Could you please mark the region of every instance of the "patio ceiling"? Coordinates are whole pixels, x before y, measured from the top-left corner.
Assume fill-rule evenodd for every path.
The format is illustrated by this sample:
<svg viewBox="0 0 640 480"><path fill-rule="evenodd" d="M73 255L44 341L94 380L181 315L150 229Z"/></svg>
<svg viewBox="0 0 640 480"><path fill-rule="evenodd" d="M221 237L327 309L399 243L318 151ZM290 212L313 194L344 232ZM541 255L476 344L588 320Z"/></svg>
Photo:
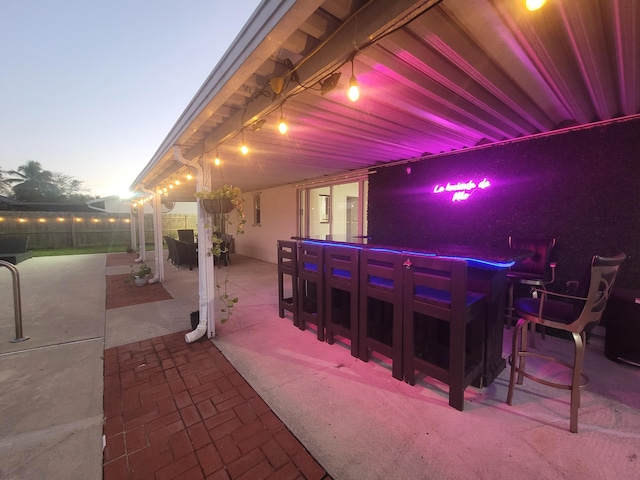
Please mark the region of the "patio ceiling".
<svg viewBox="0 0 640 480"><path fill-rule="evenodd" d="M550 0L537 12L526 11L523 0L359 0L264 0L171 130L157 152L131 187L153 189L185 176L186 167L174 158L175 145L186 159L210 162L219 154L223 166L212 169L213 185L228 183L252 191L422 157L640 113L640 3L635 0ZM346 96L351 70L351 58L362 96L353 104ZM178 201L193 201L194 184L183 182L171 198ZM324 95L320 89L334 71L341 74L336 87ZM290 130L284 136L276 130L281 108ZM243 135L251 152L245 157L238 151ZM275 79L284 80L280 93Z"/></svg>

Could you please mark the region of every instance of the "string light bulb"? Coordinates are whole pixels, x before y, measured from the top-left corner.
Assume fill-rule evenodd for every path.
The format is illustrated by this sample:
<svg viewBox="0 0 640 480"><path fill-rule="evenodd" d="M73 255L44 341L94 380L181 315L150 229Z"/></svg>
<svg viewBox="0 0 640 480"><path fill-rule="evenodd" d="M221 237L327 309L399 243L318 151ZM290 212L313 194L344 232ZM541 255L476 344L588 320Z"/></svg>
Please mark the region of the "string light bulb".
<svg viewBox="0 0 640 480"><path fill-rule="evenodd" d="M219 166L221 163L221 161L219 157L218 151L216 148L216 155L213 162L215 166Z"/></svg>
<svg viewBox="0 0 640 480"><path fill-rule="evenodd" d="M186 176L186 179L190 181L190 179L191 181L193 177L192 176L189 172Z"/></svg>
<svg viewBox="0 0 640 480"><path fill-rule="evenodd" d="M249 151L249 149L245 142L244 135L244 129L242 129L242 143L240 149L240 150L243 155L247 155Z"/></svg>
<svg viewBox="0 0 640 480"><path fill-rule="evenodd" d="M530 11L535 11L541 8L546 2L546 0L526 0L525 3L526 8Z"/></svg>
<svg viewBox="0 0 640 480"><path fill-rule="evenodd" d="M356 102L359 98L360 94L358 84L356 77L354 73L354 60L352 57L351 61L352 67L352 74L349 83L349 87L347 95L352 102Z"/></svg>
<svg viewBox="0 0 640 480"><path fill-rule="evenodd" d="M278 126L278 131L283 135L287 133L288 129L288 127L284 119L282 108L282 104L280 107L280 118Z"/></svg>

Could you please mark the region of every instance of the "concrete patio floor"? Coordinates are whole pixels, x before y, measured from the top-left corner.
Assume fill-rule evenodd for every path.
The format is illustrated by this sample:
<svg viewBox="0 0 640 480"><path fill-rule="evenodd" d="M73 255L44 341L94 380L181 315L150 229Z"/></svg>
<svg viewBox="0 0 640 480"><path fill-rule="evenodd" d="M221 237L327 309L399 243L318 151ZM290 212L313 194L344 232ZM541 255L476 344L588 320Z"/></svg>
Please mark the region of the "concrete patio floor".
<svg viewBox="0 0 640 480"><path fill-rule="evenodd" d="M507 371L485 389L467 388L464 413L448 407L447 387L419 375L416 387L392 379L389 363L381 357L365 363L350 356L346 343L329 344L318 342L312 329L303 332L293 327L290 318L278 318L275 265L235 255L229 268L231 287L240 300L230 321L219 326L212 342L333 479L592 479L640 479L640 369L612 362L604 357L602 339L595 338L588 347L585 367L592 381L583 391L579 435L568 432L569 393L529 382L516 390L513 407L506 404ZM172 299L105 310L105 276L128 273L129 265L106 267L106 255L33 258L18 265L21 280L24 334L30 337L26 342L8 343L14 337L11 283L8 271L0 274L0 479L102 479L103 447L104 350L188 330L190 312L197 309L197 270L175 269L166 264L165 287ZM538 349L571 352L571 345L561 339L537 340ZM504 354L509 353L510 330L505 330Z"/></svg>

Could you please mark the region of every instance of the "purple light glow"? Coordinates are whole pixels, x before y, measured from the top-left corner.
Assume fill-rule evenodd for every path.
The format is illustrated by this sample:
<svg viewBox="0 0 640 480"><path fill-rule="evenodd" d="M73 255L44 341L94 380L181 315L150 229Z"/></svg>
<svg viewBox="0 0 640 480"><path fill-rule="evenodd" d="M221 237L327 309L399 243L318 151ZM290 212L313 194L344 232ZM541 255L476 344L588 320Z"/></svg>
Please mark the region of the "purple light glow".
<svg viewBox="0 0 640 480"><path fill-rule="evenodd" d="M466 200L478 189L483 190L487 188L491 185L490 181L486 177L478 183L477 183L472 180L465 182L460 182L453 184L449 182L446 185L436 184L433 189L433 194L439 194L445 192L453 192L451 201L453 202Z"/></svg>

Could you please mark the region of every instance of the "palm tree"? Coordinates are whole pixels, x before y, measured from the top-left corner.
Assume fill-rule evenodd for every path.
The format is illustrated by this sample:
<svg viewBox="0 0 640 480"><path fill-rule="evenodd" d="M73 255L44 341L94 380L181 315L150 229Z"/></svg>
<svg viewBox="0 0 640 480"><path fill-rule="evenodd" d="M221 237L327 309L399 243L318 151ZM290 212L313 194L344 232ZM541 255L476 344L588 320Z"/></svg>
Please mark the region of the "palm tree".
<svg viewBox="0 0 640 480"><path fill-rule="evenodd" d="M17 170L9 171L8 173L15 176L4 180L13 185L14 197L18 200L30 202L39 202L55 200L59 198L59 193L58 189L53 183L53 175L50 171L44 170L39 162L30 160L25 164L18 167Z"/></svg>
<svg viewBox="0 0 640 480"><path fill-rule="evenodd" d="M4 171L1 167L0 169L0 195L2 195L6 196L10 194L11 190L11 186L9 181L5 176L8 172Z"/></svg>

